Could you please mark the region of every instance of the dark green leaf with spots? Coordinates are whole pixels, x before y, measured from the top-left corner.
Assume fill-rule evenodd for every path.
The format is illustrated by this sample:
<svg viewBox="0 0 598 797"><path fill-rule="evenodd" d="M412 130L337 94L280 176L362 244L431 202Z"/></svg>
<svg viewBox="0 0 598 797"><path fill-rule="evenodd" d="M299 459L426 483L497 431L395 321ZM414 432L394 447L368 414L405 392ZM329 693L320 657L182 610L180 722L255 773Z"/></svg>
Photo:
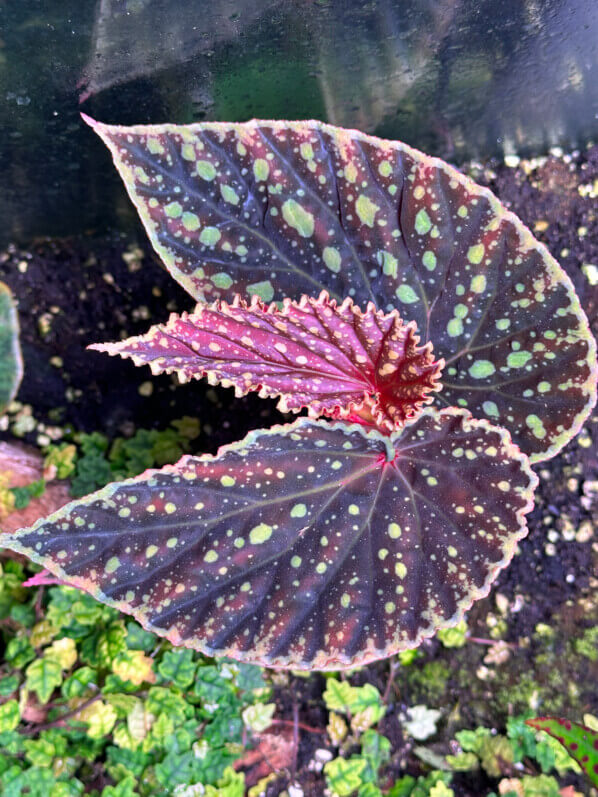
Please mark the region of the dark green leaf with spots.
<svg viewBox="0 0 598 797"><path fill-rule="evenodd" d="M15 396L22 377L22 361L18 337L19 333L17 314L10 291L6 285L0 282L0 416Z"/></svg>
<svg viewBox="0 0 598 797"><path fill-rule="evenodd" d="M324 291L317 300L303 296L299 303L286 299L281 310L256 298L249 305L238 297L232 305L219 301L209 305L199 305L193 314L171 315L168 324L152 327L148 334L115 343L92 345L92 349L131 358L137 365L150 364L153 373L176 373L181 381L207 376L211 383L234 387L239 396L255 390L263 397L280 397L280 411L298 411L307 406L312 415L328 414L337 417L358 416L373 422L382 430L392 431L417 414L422 404L431 402L430 392L438 389L442 362L434 362L430 344L420 347L415 325L403 323L397 311L386 314L377 311L370 303L364 313L348 298L339 307Z"/></svg>
<svg viewBox="0 0 598 797"><path fill-rule="evenodd" d="M593 785L598 786L598 732L578 723L566 719L551 717L540 717L526 720L526 724L538 730L544 731L562 744L568 752L580 765Z"/></svg>
<svg viewBox="0 0 598 797"><path fill-rule="evenodd" d="M525 514L530 510L536 478L507 433L460 410L428 411L389 437L355 424L317 422L302 418L291 425L251 433L243 441L222 448L217 456L185 457L179 463L106 488L82 500L71 503L31 529L0 537L1 544L42 564L53 573L134 617L144 626L180 645L267 665L327 669L352 666L416 645L439 628L457 623L473 601L485 595L499 570L508 563L520 538L526 534Z"/></svg>
<svg viewBox="0 0 598 797"><path fill-rule="evenodd" d="M324 288L339 301L349 296L362 307L370 300L385 313L397 307L405 321L415 320L424 341L431 340L437 357L446 359L445 387L437 399L442 405L466 407L475 415L509 428L514 440L535 462L553 455L577 433L596 399L596 347L571 282L549 253L493 195L448 165L401 144L315 122L262 122L122 127L103 125L84 117L107 144L153 244L172 275L197 299L253 294L267 301L317 294Z"/></svg>

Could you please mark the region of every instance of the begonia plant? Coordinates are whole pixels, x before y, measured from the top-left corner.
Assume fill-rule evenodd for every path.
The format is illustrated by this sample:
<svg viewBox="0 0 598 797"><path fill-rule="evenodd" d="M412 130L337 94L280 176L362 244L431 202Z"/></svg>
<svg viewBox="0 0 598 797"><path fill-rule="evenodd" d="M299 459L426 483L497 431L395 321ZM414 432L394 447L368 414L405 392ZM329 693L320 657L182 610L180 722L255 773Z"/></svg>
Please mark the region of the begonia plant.
<svg viewBox="0 0 598 797"><path fill-rule="evenodd" d="M32 527L0 538L0 543L33 559L61 579L136 617L144 626L178 644L271 666L328 669L354 666L416 645L439 629L458 623L473 601L485 595L525 534L537 479L529 464L553 456L578 432L596 400L596 346L570 281L547 251L495 197L446 164L400 144L314 122L263 122L121 127L104 125L85 118L108 146L154 246L169 271L200 304L191 314L174 315L142 336L94 347L187 380L206 376L211 383L279 399L281 410L308 412L293 423L256 431L211 455L183 457L178 463L108 487L69 505Z"/></svg>

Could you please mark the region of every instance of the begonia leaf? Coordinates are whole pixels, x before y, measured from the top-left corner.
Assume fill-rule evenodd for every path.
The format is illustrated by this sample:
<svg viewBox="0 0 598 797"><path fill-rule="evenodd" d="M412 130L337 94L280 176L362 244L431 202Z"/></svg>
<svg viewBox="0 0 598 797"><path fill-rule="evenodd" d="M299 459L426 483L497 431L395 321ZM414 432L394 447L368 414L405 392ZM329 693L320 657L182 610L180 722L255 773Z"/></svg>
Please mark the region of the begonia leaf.
<svg viewBox="0 0 598 797"><path fill-rule="evenodd" d="M593 785L598 786L598 732L578 723L566 719L551 717L540 717L526 720L526 724L534 728L545 732L558 741L579 764L587 775Z"/></svg>
<svg viewBox="0 0 598 797"><path fill-rule="evenodd" d="M0 416L15 396L22 377L23 367L18 337L19 331L17 314L10 290L4 283L0 282Z"/></svg>
<svg viewBox="0 0 598 797"><path fill-rule="evenodd" d="M297 411L307 406L312 414L341 415L345 412L367 411L379 427L391 430L404 424L424 403L433 400L426 394L439 388L438 380L442 364L434 362L430 344L419 348L415 324L403 324L397 310L385 315L370 303L364 313L348 298L339 306L324 291L317 300L303 296L300 302L285 300L282 310L255 297L249 305L238 297L231 306L219 300L211 305L198 305L193 314L172 315L167 324L155 326L145 335L114 343L92 345L92 349L131 358L137 364L150 364L153 373L175 372L182 381L207 376L211 384L233 385L238 396L257 390L262 397L280 397L279 409Z"/></svg>
<svg viewBox="0 0 598 797"><path fill-rule="evenodd" d="M530 510L537 478L506 432L457 409L439 412L430 408L390 437L360 425L298 419L294 424L250 433L243 441L223 447L216 456L184 457L179 463L106 488L63 508L31 528L0 536L0 545L18 551L107 604L133 615L144 627L179 644L206 652L274 666L327 669L352 666L415 646L438 629L458 622L474 600L486 595L499 570L511 560L517 542L526 532L525 514Z"/></svg>
<svg viewBox="0 0 598 797"><path fill-rule="evenodd" d="M596 346L570 280L541 243L492 194L440 160L428 157L405 145L316 122L203 123L187 126L165 125L124 127L100 124L84 117L108 146L154 246L172 275L198 300L250 294L268 301L318 294L323 288L340 302L347 296L363 307L369 300L386 313L397 307L405 321L415 320L423 341L432 340L436 356L446 360L444 389L437 399L441 404L461 406L510 430L514 441L535 461L552 456L578 432L596 399Z"/></svg>

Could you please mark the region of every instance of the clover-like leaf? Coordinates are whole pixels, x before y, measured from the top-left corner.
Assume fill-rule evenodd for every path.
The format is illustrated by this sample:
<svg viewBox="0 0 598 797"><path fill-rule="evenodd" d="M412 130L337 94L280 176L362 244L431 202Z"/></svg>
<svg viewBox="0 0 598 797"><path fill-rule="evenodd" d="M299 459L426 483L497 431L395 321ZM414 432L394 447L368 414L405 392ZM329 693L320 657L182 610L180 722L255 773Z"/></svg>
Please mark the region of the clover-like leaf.
<svg viewBox="0 0 598 797"><path fill-rule="evenodd" d="M367 758L354 756L353 758L347 759L340 757L327 762L324 766L324 771L327 783L333 794L338 795L338 797L348 797L355 792L362 786L363 782L362 776L367 768Z"/></svg>
<svg viewBox="0 0 598 797"><path fill-rule="evenodd" d="M238 396L257 390L262 397L280 396L279 409L297 411L307 405L313 415L327 414L339 417L360 412L388 431L401 426L425 403L433 400L426 394L439 388L438 381L442 364L434 362L431 343L419 348L415 324L404 324L396 310L386 314L377 311L371 302L364 313L348 298L340 306L323 291L318 300L303 296L299 303L286 299L281 310L254 297L250 305L237 297L232 305L219 301L209 306L199 304L193 314L171 315L169 322L152 328L148 334L115 343L92 345L92 349L131 358L137 364L150 364L153 373L176 372L182 381L207 376L211 383L234 387Z"/></svg>
<svg viewBox="0 0 598 797"><path fill-rule="evenodd" d="M144 627L187 647L267 665L327 669L352 666L416 645L439 628L457 623L474 600L487 594L492 581L512 557L517 541L527 532L524 516L530 509L537 478L506 432L457 409L438 412L430 408L390 437L360 425L298 419L294 424L250 433L242 442L223 447L217 456L185 457L176 465L110 486L84 499L73 502L28 530L0 536L0 544L23 554L106 603L134 616Z"/></svg>
<svg viewBox="0 0 598 797"><path fill-rule="evenodd" d="M559 742L580 765L592 783L598 787L598 732L578 723L566 719L551 717L539 717L532 719L526 720L526 724L538 730L544 731Z"/></svg>
<svg viewBox="0 0 598 797"><path fill-rule="evenodd" d="M324 288L339 302L348 296L363 307L369 300L386 313L397 307L406 321L415 320L423 340L432 340L436 355L448 364L440 403L462 406L509 429L515 442L535 461L552 456L576 434L596 401L596 346L570 280L549 253L492 194L440 160L426 156L401 143L385 141L318 122L261 122L121 127L100 124L84 117L110 148L113 158L154 246L172 275L196 298L231 298L235 293L257 295L267 301L318 294Z"/></svg>
<svg viewBox="0 0 598 797"><path fill-rule="evenodd" d="M19 333L18 319L11 293L7 286L0 282L0 416L15 396L22 377L23 367L18 337Z"/></svg>
<svg viewBox="0 0 598 797"><path fill-rule="evenodd" d="M26 685L29 690L35 691L41 703L47 703L55 687L59 686L62 682L62 669L60 664L54 658L42 657L32 662L27 668L26 673Z"/></svg>

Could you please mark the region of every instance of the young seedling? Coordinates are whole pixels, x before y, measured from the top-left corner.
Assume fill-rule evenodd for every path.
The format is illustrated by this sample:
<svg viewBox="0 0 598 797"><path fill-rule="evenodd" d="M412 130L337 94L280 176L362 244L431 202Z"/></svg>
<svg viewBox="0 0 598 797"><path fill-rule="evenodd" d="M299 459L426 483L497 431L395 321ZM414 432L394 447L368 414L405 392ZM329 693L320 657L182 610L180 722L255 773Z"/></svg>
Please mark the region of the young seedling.
<svg viewBox="0 0 598 797"><path fill-rule="evenodd" d="M107 143L153 243L172 275L201 303L192 314L174 315L142 337L94 347L186 380L206 376L210 382L278 398L282 410L309 412L291 424L252 432L244 440L221 448L216 456L184 457L177 463L107 487L0 541L46 567L51 573L129 614L174 643L270 666L329 669L354 666L415 646L439 629L457 624L474 600L484 596L524 535L537 478L528 464L554 455L579 429L596 399L595 344L570 282L550 255L496 199L454 170L407 147L315 122L262 122L119 128L88 121Z"/></svg>

